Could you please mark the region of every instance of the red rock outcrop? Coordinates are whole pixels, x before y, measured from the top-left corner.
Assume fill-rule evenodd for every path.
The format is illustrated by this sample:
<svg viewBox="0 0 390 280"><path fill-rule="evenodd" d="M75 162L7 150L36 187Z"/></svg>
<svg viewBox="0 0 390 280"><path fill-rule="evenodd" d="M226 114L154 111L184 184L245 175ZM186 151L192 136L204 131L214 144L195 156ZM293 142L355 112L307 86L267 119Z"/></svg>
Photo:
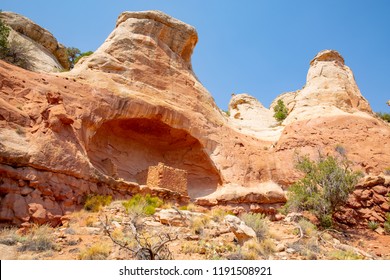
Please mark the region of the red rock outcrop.
<svg viewBox="0 0 390 280"><path fill-rule="evenodd" d="M191 54L197 41L197 35L194 28L158 12L139 12L120 14L116 28L101 47L91 56L82 60L72 72L57 74L37 74L0 62L0 89L2 106L0 112L0 169L2 180L0 220L18 224L45 216L53 220L80 205L84 196L89 193L111 194L118 197L124 197L136 192L157 192L164 197L170 194L139 185L145 184L143 174L148 168L161 162L174 168L185 170L188 175L188 193L193 199L209 195L224 185L233 183L242 186L251 187L252 192L263 193L261 183L270 180L268 161L264 161L265 151L257 149L262 142L251 136L243 135L229 127L225 118L215 104L211 96L193 74L191 64ZM285 195L280 187L276 187L269 203L285 201ZM41 207L36 205L30 211L29 204L40 204L47 212L40 211ZM32 194L23 194L25 185Z"/></svg>
<svg viewBox="0 0 390 280"><path fill-rule="evenodd" d="M378 223L378 225L382 225L386 220L386 213L390 213L390 203L388 194L390 193L390 176L369 176L363 179L356 187L353 193L349 197L347 205L334 215L339 222L352 226L359 226L366 228L369 221L373 221Z"/></svg>
<svg viewBox="0 0 390 280"><path fill-rule="evenodd" d="M287 201L281 185L287 185L299 177L293 166L294 153L298 151L314 155L320 150L331 153L337 145L341 145L352 159L354 167L373 174L382 171L390 160L390 130L387 124L371 116L369 106L353 83L352 73L335 52L323 52L314 61L309 71L308 86L289 97L292 101L288 118L270 138L264 138L264 132L274 129L270 112L248 97L244 97L255 105L253 110L237 99L235 103L243 118L235 123L219 110L210 94L196 78L191 65L191 55L197 41L197 34L194 28L159 12L151 11L120 14L114 30L100 48L90 56L82 59L71 72L56 74L40 74L26 71L0 61L0 222L19 224L27 222L49 222L54 225L61 222L61 217L81 205L85 195L92 193L113 195L118 198L124 198L138 192L157 194L164 198L187 202L188 198L172 190L145 186L147 169L160 163L187 172L187 194L201 205L229 204L257 212L275 213L276 206ZM253 113L257 110L265 113L267 124L257 125ZM239 130L240 120L246 123L244 131Z"/></svg>

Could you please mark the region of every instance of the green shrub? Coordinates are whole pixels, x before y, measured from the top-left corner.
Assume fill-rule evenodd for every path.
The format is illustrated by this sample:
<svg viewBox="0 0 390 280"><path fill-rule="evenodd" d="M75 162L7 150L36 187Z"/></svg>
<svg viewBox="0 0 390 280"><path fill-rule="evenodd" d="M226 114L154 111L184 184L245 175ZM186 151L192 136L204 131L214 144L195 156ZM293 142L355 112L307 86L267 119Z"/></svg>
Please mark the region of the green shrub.
<svg viewBox="0 0 390 280"><path fill-rule="evenodd" d="M137 194L134 196L129 200L122 203L128 213L131 212L137 214L141 214L149 216L154 214L157 208L163 205L163 201L160 198L151 196L152 195L148 194L146 196L142 196L139 194Z"/></svg>
<svg viewBox="0 0 390 280"><path fill-rule="evenodd" d="M332 215L340 206L344 205L362 173L352 171L348 166L348 161L345 156L340 160L331 156L325 157L321 156L317 162L310 160L308 156L299 157L296 163L296 168L306 175L290 187L288 191L288 201L284 207L288 211L308 211L312 213L319 219L320 223L323 227L330 227L332 224Z"/></svg>
<svg viewBox="0 0 390 280"><path fill-rule="evenodd" d="M369 221L367 225L370 230L375 231L379 226L377 222L373 221Z"/></svg>
<svg viewBox="0 0 390 280"><path fill-rule="evenodd" d="M8 26L5 25L1 19L0 20L0 59L3 59L6 55L8 53L8 49L9 45L8 42L8 38L10 30ZM1 14L1 9L0 12Z"/></svg>
<svg viewBox="0 0 390 280"><path fill-rule="evenodd" d="M84 205L84 209L88 211L94 212L98 212L101 208L101 207L109 205L112 201L112 196L101 195L91 194L93 195L88 195L85 201Z"/></svg>
<svg viewBox="0 0 390 280"><path fill-rule="evenodd" d="M79 60L83 57L89 56L93 54L93 51L88 51L86 52L81 53L75 58L74 63L75 64L77 64Z"/></svg>
<svg viewBox="0 0 390 280"><path fill-rule="evenodd" d="M269 231L268 224L268 220L264 214L256 213L245 213L240 216L240 217L245 223L248 226L252 228L255 232L258 239L261 240L265 239L268 235Z"/></svg>
<svg viewBox="0 0 390 280"><path fill-rule="evenodd" d="M276 104L273 109L274 109L274 117L277 121L281 122L286 118L288 114L288 110L285 105L283 100L279 99L277 102L277 106Z"/></svg>
<svg viewBox="0 0 390 280"><path fill-rule="evenodd" d="M390 123L390 115L389 113L385 113L380 112L376 113L377 116L383 120Z"/></svg>

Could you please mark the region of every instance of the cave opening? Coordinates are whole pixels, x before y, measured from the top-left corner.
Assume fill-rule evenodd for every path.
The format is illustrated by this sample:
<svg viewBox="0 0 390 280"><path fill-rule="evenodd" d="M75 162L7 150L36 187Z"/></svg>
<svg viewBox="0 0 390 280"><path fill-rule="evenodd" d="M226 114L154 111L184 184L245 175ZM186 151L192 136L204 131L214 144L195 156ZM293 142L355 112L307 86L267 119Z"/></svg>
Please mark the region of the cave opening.
<svg viewBox="0 0 390 280"><path fill-rule="evenodd" d="M92 138L88 146L87 152L91 162L98 170L107 175L116 178L123 178L124 180L136 182L142 185L146 183L147 173L149 166L155 166L160 162L171 167L186 170L188 175L187 179L188 183L187 187L189 196L192 198L202 197L214 192L221 183L221 179L219 173L215 167L199 141L186 131L181 129L174 128L157 119L133 118L131 119L120 119L107 121L100 127Z"/></svg>

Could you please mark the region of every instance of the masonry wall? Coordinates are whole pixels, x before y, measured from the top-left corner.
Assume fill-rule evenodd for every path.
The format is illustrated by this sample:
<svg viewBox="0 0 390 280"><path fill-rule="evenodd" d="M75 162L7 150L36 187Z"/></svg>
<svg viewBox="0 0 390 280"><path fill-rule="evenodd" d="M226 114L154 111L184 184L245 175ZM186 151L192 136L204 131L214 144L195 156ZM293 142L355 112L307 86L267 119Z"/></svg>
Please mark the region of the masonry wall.
<svg viewBox="0 0 390 280"><path fill-rule="evenodd" d="M156 187L168 189L179 193L184 195L188 195L187 188L187 171L167 166L160 162L157 166L150 166L148 170L147 183L148 187Z"/></svg>

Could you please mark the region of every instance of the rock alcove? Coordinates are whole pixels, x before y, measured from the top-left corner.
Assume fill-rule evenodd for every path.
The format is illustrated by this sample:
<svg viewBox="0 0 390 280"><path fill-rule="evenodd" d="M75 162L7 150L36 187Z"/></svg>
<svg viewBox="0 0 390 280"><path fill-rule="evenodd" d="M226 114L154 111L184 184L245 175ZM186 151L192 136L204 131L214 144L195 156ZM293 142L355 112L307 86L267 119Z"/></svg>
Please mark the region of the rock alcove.
<svg viewBox="0 0 390 280"><path fill-rule="evenodd" d="M181 169L186 170L188 174L188 193L191 198L195 198L207 195L215 191L221 183L220 175L212 163L199 141L184 130L174 128L156 119L133 118L129 119L121 119L111 120L103 123L92 138L88 146L88 154L91 162L98 170L107 175L116 178L123 178L124 180L136 182L140 184L146 184L146 177L149 166L153 166L161 162L168 166Z"/></svg>

